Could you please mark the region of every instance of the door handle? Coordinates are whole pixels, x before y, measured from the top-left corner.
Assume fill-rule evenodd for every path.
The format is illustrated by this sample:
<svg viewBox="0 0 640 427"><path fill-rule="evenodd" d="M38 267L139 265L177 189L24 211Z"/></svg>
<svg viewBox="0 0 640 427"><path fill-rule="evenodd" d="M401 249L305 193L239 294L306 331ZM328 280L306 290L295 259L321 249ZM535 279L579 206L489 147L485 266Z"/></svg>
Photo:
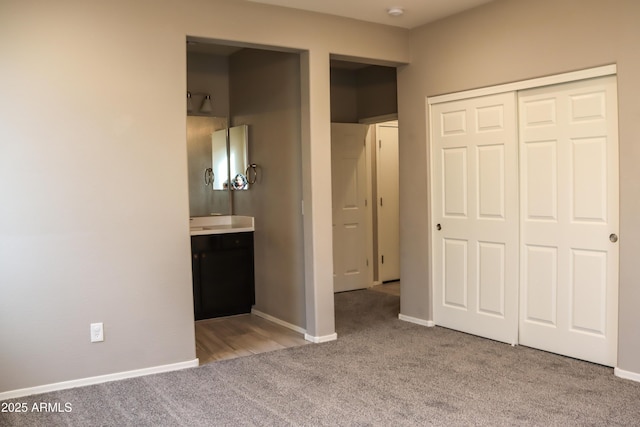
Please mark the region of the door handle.
<svg viewBox="0 0 640 427"><path fill-rule="evenodd" d="M616 243L618 241L618 237L617 234L613 233L611 235L610 233L609 239L612 243Z"/></svg>
<svg viewBox="0 0 640 427"><path fill-rule="evenodd" d="M436 227L436 228L438 231L441 230L442 226L441 228L441 224L437 224Z"/></svg>

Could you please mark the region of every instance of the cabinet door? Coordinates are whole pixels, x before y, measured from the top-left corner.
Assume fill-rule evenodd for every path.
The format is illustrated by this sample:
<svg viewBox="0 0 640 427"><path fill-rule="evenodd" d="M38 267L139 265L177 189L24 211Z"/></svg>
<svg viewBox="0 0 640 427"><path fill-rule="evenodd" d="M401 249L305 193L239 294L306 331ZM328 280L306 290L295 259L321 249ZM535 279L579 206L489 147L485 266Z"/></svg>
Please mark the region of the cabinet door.
<svg viewBox="0 0 640 427"><path fill-rule="evenodd" d="M193 287L194 309L195 318L200 320L202 311L201 298L201 292L200 269L200 254L196 251L192 251L192 273Z"/></svg>
<svg viewBox="0 0 640 427"><path fill-rule="evenodd" d="M201 301L203 314L211 316L219 316L243 313L249 312L251 307L251 291L249 287L247 270L243 266L243 262L246 251L241 249L226 249L201 253Z"/></svg>
<svg viewBox="0 0 640 427"><path fill-rule="evenodd" d="M193 247L195 252L194 265L198 265L198 273L194 272L194 300L197 293L200 299L194 303L196 310L196 320L245 313L249 313L254 301L253 233L234 233L221 235L199 236Z"/></svg>

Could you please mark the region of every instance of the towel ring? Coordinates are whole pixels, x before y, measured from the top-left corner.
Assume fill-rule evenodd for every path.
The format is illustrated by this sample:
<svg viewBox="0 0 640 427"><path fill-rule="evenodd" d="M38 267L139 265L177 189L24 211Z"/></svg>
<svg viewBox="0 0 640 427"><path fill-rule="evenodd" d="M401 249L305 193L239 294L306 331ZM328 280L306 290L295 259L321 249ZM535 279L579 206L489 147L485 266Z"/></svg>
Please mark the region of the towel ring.
<svg viewBox="0 0 640 427"><path fill-rule="evenodd" d="M204 172L204 182L206 186L211 185L213 186L213 183L215 179L215 175L212 169L213 168L206 168Z"/></svg>
<svg viewBox="0 0 640 427"><path fill-rule="evenodd" d="M248 165L246 169L245 174L247 181L248 184L252 185L256 183L258 174L257 169L257 164L253 163Z"/></svg>

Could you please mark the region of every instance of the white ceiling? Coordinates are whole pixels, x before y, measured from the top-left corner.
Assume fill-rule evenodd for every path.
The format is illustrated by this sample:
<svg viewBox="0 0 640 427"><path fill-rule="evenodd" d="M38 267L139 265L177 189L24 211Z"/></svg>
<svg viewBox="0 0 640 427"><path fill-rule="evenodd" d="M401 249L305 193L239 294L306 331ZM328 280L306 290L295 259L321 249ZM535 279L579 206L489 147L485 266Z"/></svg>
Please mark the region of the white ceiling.
<svg viewBox="0 0 640 427"><path fill-rule="evenodd" d="M493 0L247 0L253 2L274 5L341 16L360 20L407 28L413 28L474 7L487 3ZM394 7L401 7L404 11L403 16L393 17L388 15L387 10Z"/></svg>

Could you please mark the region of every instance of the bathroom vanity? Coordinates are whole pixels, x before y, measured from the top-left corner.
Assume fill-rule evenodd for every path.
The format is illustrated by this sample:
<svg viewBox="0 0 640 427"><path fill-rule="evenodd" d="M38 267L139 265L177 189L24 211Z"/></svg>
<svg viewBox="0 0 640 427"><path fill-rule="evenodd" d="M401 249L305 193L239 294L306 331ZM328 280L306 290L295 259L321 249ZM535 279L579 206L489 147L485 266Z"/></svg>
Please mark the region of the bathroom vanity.
<svg viewBox="0 0 640 427"><path fill-rule="evenodd" d="M255 301L254 260L253 242L254 222L252 217L236 216L191 217L190 227L192 254L193 288L195 319L199 320L245 313L249 313Z"/></svg>

